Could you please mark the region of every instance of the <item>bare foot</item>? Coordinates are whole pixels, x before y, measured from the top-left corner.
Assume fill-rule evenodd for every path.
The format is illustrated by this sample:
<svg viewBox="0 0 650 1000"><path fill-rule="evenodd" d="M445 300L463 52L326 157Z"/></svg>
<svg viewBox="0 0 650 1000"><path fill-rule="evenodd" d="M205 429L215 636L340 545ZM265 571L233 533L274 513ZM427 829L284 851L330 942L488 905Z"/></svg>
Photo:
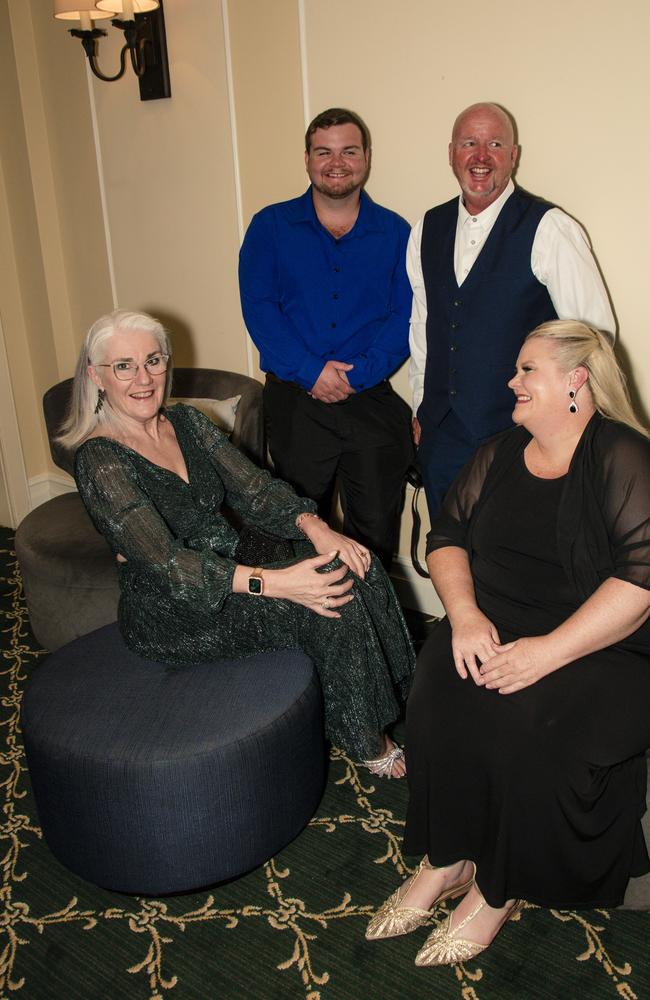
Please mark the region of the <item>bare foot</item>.
<svg viewBox="0 0 650 1000"><path fill-rule="evenodd" d="M452 933L454 927L458 927L462 920L467 918L483 901L483 905L475 916L462 929L460 936L465 939L486 946L490 944L503 925L513 907L517 901L511 899L503 908L494 908L488 905L477 887L474 884L453 912L452 923Z"/></svg>
<svg viewBox="0 0 650 1000"><path fill-rule="evenodd" d="M411 885L401 901L401 905L414 907L425 910L429 909L435 900L445 891L468 881L472 878L474 869L470 861L463 860L447 867L430 869L423 868Z"/></svg>

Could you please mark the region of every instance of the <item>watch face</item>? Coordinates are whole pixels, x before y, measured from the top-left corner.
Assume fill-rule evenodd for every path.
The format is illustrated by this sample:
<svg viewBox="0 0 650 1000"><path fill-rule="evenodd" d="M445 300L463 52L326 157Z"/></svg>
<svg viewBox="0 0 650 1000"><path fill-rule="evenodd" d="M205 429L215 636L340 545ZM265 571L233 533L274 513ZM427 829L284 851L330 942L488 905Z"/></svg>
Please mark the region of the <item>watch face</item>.
<svg viewBox="0 0 650 1000"><path fill-rule="evenodd" d="M262 593L262 578L254 576L250 576L248 579L248 591L250 594L261 595Z"/></svg>

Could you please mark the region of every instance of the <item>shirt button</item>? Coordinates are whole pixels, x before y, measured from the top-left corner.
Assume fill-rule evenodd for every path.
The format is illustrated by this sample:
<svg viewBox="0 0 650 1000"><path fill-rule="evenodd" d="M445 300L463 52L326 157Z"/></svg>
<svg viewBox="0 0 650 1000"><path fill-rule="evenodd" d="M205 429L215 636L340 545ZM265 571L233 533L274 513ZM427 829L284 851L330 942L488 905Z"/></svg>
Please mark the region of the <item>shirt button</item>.
<svg viewBox="0 0 650 1000"><path fill-rule="evenodd" d="M453 304L455 307L459 307L462 303L461 304L461 300L454 300Z"/></svg>
<svg viewBox="0 0 650 1000"><path fill-rule="evenodd" d="M457 395L457 390L453 389L451 389L450 392L450 396L454 396Z"/></svg>
<svg viewBox="0 0 650 1000"><path fill-rule="evenodd" d="M458 371L454 368L453 368L451 369L450 370L450 375L455 375L457 372Z"/></svg>
<svg viewBox="0 0 650 1000"><path fill-rule="evenodd" d="M330 356L333 356L334 354L334 350L330 350L329 353Z"/></svg>
<svg viewBox="0 0 650 1000"><path fill-rule="evenodd" d="M336 328L336 322L331 322L330 325L331 328Z"/></svg>
<svg viewBox="0 0 650 1000"><path fill-rule="evenodd" d="M473 217L472 220L473 222L477 222L477 217Z"/></svg>
<svg viewBox="0 0 650 1000"><path fill-rule="evenodd" d="M332 299L337 300L339 297L337 293L333 293L332 298Z"/></svg>
<svg viewBox="0 0 650 1000"><path fill-rule="evenodd" d="M475 240L471 240L470 242L472 246L474 246L476 242Z"/></svg>
<svg viewBox="0 0 650 1000"><path fill-rule="evenodd" d="M450 350L451 352L455 352L457 350L457 346L455 345L450 345Z"/></svg>
<svg viewBox="0 0 650 1000"><path fill-rule="evenodd" d="M335 266L334 265L333 270L335 273L339 273L341 269L339 266Z"/></svg>
<svg viewBox="0 0 650 1000"><path fill-rule="evenodd" d="M459 325L458 323L454 322L453 321L450 325L453 330L457 329Z"/></svg>

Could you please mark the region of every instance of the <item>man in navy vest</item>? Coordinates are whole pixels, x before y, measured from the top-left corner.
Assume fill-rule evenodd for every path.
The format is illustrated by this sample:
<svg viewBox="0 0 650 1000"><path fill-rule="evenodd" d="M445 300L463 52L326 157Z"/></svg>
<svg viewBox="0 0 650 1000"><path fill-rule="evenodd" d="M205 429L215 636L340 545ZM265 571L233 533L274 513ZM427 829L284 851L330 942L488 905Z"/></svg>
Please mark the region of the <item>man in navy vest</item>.
<svg viewBox="0 0 650 1000"><path fill-rule="evenodd" d="M514 399L506 384L513 372L515 359L526 335L540 323L557 318L579 319L614 336L615 322L607 294L585 234L577 223L558 208L515 187L511 179L518 153L512 120L500 106L489 103L472 104L455 120L448 159L461 188L461 196L428 211L412 230L407 253L407 268L413 291L410 337L411 357L409 375L413 398L413 431L431 519L435 519L447 489L464 463L484 440L510 426Z"/></svg>
<svg viewBox="0 0 650 1000"><path fill-rule="evenodd" d="M412 459L409 407L387 380L407 358L411 294L404 261L410 228L399 215L375 203L363 189L368 174L371 152L369 131L360 117L348 109L334 108L321 113L309 124L305 139L305 163L311 186L300 197L264 208L251 221L240 252L240 287L243 315L248 331L259 350L261 368L267 372L264 402L270 449L277 475L291 483L299 494L316 500L323 519L329 518L335 481L339 484L344 517L343 532L372 548L388 567L396 547L406 471Z"/></svg>

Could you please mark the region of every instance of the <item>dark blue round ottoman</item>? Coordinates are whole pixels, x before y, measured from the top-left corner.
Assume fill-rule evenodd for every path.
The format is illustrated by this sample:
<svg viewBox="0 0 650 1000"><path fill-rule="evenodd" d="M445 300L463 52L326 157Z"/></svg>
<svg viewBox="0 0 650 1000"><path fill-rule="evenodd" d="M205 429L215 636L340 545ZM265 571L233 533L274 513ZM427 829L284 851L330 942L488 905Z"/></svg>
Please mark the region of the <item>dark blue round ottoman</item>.
<svg viewBox="0 0 650 1000"><path fill-rule="evenodd" d="M298 650L260 654L243 660L172 666L144 660L126 648L115 623L89 634L57 650L37 669L24 696L22 722L29 770L44 837L56 858L78 875L105 888L135 894L156 895L187 891L240 875L268 859L299 833L313 814L323 793L326 764L320 684L310 659Z"/></svg>

